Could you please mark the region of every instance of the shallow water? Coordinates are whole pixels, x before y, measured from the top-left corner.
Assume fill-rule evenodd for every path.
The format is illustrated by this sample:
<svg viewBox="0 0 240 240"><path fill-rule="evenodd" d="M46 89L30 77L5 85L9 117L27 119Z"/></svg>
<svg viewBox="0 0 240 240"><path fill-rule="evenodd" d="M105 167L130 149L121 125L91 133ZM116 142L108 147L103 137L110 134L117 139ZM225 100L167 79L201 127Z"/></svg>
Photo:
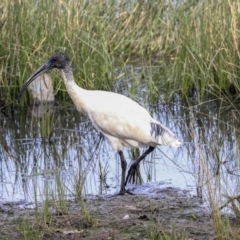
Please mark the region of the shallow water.
<svg viewBox="0 0 240 240"><path fill-rule="evenodd" d="M26 109L16 109L12 120L1 113L0 118L1 133L0 152L0 201L20 201L25 203L37 201L43 201L46 197L56 199L60 197L69 198L75 197L77 193L87 196L99 194L113 194L118 192L121 175L120 158L113 152L106 139L101 139L99 134L92 126L88 119L77 111L70 101L65 105L61 104L40 110L31 108ZM140 170L141 175L136 184L127 186L136 193L148 193L157 188L171 186L189 190L203 199L207 182L212 181L211 185L218 198L222 199L223 194L236 195L239 184L239 165L238 144L239 126L238 117L236 109L219 108L219 101L212 101L200 106L192 102L190 106L178 99L173 103L167 104L161 101L153 103L150 109L154 117L171 129L183 141L183 145L178 149L164 146L159 147L141 163ZM129 164L133 153L127 148L124 152Z"/></svg>

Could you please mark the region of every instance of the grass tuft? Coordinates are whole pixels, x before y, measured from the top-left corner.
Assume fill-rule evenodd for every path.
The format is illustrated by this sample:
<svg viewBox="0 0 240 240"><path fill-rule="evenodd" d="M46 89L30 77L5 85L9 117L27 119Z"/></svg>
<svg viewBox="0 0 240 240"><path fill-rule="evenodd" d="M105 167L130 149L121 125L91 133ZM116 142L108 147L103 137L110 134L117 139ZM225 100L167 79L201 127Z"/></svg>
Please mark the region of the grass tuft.
<svg viewBox="0 0 240 240"><path fill-rule="evenodd" d="M11 2L3 0L0 6L1 15L0 20L1 27L0 46L1 55L0 60L0 98L6 104L15 99L20 88L33 71L57 50L66 52L73 61L76 80L80 86L91 89L113 90L115 83L124 72L124 66L137 62L142 62L151 67L147 69L149 76L157 76L149 79L151 83L164 85L173 92L180 92L184 96L188 96L195 92L199 95L199 99L209 93L221 96L223 92L229 94L239 93L239 79L239 51L239 4L235 1L231 0L223 2L219 0L201 1L178 1L174 4L170 1L110 1L58 1L51 2L17 1ZM63 83L55 81L55 88L60 98L65 99L66 95ZM116 68L120 70L116 73Z"/></svg>

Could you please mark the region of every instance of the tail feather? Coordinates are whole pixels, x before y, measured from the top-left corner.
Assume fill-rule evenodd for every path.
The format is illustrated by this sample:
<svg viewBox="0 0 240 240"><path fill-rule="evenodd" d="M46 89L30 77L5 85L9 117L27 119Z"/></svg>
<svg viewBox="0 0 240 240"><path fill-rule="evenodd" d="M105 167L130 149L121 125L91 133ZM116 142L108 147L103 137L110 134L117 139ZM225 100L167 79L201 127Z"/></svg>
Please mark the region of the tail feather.
<svg viewBox="0 0 240 240"><path fill-rule="evenodd" d="M153 122L150 123L151 127L151 132L150 130L151 135L155 138L160 145L164 145L168 146L179 147L181 144L181 142L176 136L173 132L163 125L159 123Z"/></svg>
<svg viewBox="0 0 240 240"><path fill-rule="evenodd" d="M153 122L150 123L151 127L151 132L150 132L152 136L154 136L156 138L159 136L165 135L163 134L165 133L167 129L164 128L164 126Z"/></svg>

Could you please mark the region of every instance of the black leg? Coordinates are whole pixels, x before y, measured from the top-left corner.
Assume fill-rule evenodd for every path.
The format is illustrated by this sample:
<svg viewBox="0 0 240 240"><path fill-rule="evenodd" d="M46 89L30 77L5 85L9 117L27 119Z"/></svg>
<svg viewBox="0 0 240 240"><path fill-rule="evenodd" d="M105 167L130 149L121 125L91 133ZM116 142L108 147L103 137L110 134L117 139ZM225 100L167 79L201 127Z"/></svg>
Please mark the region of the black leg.
<svg viewBox="0 0 240 240"><path fill-rule="evenodd" d="M121 180L121 185L119 195L124 195L126 193L131 194L133 193L131 193L125 189L125 181L126 171L127 165L127 161L126 161L122 151L117 152L119 153L121 162L122 173Z"/></svg>
<svg viewBox="0 0 240 240"><path fill-rule="evenodd" d="M154 147L150 147L139 157L138 157L130 167L128 171L127 177L125 183L125 187L128 181L129 183L132 179L133 184L135 181L135 172L138 165L141 161L142 160L150 153L156 148Z"/></svg>

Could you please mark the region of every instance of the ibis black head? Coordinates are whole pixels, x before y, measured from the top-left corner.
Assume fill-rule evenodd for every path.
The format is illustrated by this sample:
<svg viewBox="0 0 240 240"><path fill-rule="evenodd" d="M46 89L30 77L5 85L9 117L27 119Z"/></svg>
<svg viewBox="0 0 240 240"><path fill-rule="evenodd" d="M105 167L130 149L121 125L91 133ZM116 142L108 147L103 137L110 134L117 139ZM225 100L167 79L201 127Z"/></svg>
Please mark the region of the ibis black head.
<svg viewBox="0 0 240 240"><path fill-rule="evenodd" d="M65 54L60 52L56 52L49 58L47 62L46 62L32 74L32 75L23 86L18 96L18 102L19 102L24 92L30 83L39 76L44 73L54 68L60 69L64 69L66 67L70 64L70 60L69 59Z"/></svg>

